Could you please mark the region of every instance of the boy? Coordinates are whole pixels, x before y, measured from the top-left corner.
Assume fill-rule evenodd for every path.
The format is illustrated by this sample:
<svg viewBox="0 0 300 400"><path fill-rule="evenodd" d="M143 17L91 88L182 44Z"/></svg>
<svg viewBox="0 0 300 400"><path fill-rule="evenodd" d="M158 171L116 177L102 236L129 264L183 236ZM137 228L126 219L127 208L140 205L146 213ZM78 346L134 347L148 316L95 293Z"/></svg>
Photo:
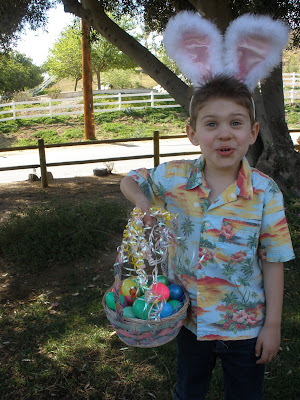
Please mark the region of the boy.
<svg viewBox="0 0 300 400"><path fill-rule="evenodd" d="M263 395L264 364L271 361L276 355L280 344L280 330L283 293L283 263L294 257L284 213L282 196L275 182L257 170L251 169L245 157L249 146L256 141L260 125L255 121L253 100L247 86L235 78L220 75L210 80L196 91L191 101L190 123L185 130L192 144L201 148L202 156L196 160L171 161L150 170L143 169L132 171L121 182L121 190L128 199L145 213L144 224L152 224L148 208L154 203L178 214L178 230L169 249L169 275L189 292L191 302L190 311L184 327L178 335L177 366L178 379L174 396L175 400L199 400L205 398L217 355L222 359L225 388L225 400L261 400Z"/></svg>

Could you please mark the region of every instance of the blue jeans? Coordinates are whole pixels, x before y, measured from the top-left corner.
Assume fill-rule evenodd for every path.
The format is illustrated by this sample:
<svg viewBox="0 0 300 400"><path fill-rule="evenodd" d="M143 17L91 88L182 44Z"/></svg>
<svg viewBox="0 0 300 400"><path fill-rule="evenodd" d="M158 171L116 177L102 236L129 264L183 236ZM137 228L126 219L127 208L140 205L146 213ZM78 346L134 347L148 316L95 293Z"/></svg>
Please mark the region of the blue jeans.
<svg viewBox="0 0 300 400"><path fill-rule="evenodd" d="M256 338L247 340L227 341L198 341L195 335L183 326L177 338L177 369L178 381L175 388L174 396L174 400L204 400L209 388L209 384L216 361L217 355L221 359L223 370L225 400L263 400L264 365L260 364L256 364L257 359L255 355L255 350Z"/></svg>

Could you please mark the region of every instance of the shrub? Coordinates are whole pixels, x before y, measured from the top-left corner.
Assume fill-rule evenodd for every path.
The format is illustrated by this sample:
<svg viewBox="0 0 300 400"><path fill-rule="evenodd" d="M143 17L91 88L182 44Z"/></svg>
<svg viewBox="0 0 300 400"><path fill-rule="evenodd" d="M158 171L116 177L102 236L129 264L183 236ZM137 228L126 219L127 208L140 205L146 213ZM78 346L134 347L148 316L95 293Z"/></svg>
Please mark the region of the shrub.
<svg viewBox="0 0 300 400"><path fill-rule="evenodd" d="M14 120L10 121L0 122L0 133L4 133L2 134L9 133L13 133L17 131L19 127L18 124L18 122Z"/></svg>

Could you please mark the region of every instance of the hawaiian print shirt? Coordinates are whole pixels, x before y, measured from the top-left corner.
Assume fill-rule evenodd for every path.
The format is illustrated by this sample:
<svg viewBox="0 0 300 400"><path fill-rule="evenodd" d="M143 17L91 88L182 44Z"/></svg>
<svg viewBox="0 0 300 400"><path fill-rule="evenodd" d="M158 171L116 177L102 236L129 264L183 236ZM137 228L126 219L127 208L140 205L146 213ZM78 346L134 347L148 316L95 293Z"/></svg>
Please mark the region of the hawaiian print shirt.
<svg viewBox="0 0 300 400"><path fill-rule="evenodd" d="M161 206L173 213L178 213L178 225L169 250L169 277L184 287L188 291L191 302L186 327L197 335L198 340L224 340L247 339L257 337L264 322L265 302L261 266L261 260L265 259L270 262L284 262L294 258L292 246L284 211L282 195L276 183L258 170L250 168L246 158L243 159L237 180L228 187L210 205L208 199L210 189L205 181L203 170L205 160L203 156L196 160L170 161L152 169L139 169L128 174L138 183L153 205Z"/></svg>

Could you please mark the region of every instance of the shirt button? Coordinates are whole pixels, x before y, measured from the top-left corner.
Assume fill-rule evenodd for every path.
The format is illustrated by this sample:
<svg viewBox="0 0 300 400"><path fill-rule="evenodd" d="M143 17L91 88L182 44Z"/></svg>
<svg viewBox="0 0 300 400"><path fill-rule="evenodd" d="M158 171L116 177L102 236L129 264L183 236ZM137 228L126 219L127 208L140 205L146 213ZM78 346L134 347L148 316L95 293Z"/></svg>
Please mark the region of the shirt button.
<svg viewBox="0 0 300 400"><path fill-rule="evenodd" d="M208 222L206 222L205 225L206 228L209 228L211 224Z"/></svg>
<svg viewBox="0 0 300 400"><path fill-rule="evenodd" d="M197 202L195 202L194 205L195 208L197 208L201 205Z"/></svg>
<svg viewBox="0 0 300 400"><path fill-rule="evenodd" d="M235 193L231 193L231 197L234 198L236 197Z"/></svg>

